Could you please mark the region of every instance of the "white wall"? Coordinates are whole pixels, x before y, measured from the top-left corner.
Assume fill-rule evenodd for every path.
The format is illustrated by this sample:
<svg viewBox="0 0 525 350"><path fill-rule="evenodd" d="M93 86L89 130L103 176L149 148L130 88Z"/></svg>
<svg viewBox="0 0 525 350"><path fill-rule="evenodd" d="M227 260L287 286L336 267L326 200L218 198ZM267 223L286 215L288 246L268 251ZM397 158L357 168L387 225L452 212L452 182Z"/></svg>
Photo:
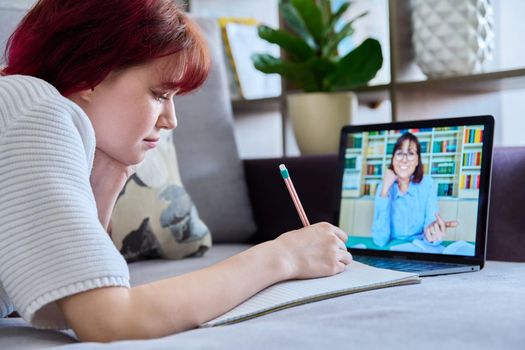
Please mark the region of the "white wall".
<svg viewBox="0 0 525 350"><path fill-rule="evenodd" d="M14 8L12 7L21 8L28 8L32 6L38 0L0 0L0 7L5 7Z"/></svg>
<svg viewBox="0 0 525 350"><path fill-rule="evenodd" d="M496 0L497 5L499 6L497 19L499 23L499 43L500 49L498 53L501 68L506 69L525 68L525 21L522 20L525 13L525 1L521 0ZM525 145L525 89L508 90L501 92L501 121L503 128L502 145L508 146Z"/></svg>
<svg viewBox="0 0 525 350"><path fill-rule="evenodd" d="M254 18L272 27L278 27L279 22L278 11L278 0L222 0L190 0L191 6L190 11L196 15L212 17L249 17Z"/></svg>

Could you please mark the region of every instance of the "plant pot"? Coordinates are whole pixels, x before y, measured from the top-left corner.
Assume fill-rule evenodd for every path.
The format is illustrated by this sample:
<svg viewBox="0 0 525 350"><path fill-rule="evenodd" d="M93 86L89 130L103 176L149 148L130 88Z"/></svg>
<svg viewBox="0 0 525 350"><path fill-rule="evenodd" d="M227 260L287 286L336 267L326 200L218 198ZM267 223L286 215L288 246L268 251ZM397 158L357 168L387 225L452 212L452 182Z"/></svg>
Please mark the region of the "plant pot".
<svg viewBox="0 0 525 350"><path fill-rule="evenodd" d="M494 16L491 0L412 0L412 17L413 35L412 40L415 52L415 60L425 75L429 77L438 77L471 74L483 71L486 63L492 58L494 47Z"/></svg>
<svg viewBox="0 0 525 350"><path fill-rule="evenodd" d="M338 152L341 131L342 127L351 123L352 119L357 113L358 100L356 94L352 92L339 92L335 93L301 93L291 94L287 95L288 115L290 117L298 146L302 154L313 154L336 153Z"/></svg>

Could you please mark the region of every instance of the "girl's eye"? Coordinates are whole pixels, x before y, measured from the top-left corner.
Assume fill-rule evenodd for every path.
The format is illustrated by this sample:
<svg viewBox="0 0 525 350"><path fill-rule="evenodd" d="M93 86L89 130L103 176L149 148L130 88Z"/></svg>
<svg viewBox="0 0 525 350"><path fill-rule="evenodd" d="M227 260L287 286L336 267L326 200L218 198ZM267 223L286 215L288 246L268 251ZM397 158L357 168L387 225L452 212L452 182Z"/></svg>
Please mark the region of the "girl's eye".
<svg viewBox="0 0 525 350"><path fill-rule="evenodd" d="M156 100L160 101L164 101L169 99L169 94L167 93L163 93L153 92L153 94Z"/></svg>

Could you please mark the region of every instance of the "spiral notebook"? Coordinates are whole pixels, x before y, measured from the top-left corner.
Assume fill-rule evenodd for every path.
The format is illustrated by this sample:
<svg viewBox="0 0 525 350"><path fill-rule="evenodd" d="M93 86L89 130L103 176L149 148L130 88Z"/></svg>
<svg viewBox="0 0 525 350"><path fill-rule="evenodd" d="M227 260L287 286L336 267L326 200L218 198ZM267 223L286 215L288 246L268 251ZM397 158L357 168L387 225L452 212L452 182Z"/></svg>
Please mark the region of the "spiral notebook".
<svg viewBox="0 0 525 350"><path fill-rule="evenodd" d="M388 287L420 283L420 277L416 274L377 268L354 261L342 273L328 277L304 280L294 280L278 283L263 290L228 312L201 325L201 327L211 327L236 323L287 308L334 297Z"/></svg>

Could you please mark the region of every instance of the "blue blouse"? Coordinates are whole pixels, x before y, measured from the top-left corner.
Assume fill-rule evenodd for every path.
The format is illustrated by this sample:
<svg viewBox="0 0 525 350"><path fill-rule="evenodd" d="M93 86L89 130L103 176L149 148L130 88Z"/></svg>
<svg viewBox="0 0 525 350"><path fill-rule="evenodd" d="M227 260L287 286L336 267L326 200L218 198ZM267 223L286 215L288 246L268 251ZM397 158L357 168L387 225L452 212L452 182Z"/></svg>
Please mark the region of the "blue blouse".
<svg viewBox="0 0 525 350"><path fill-rule="evenodd" d="M417 238L422 240L429 245L439 245L442 241L437 241L430 243L424 236L424 229L436 219L435 214L439 212L437 193L437 187L432 178L428 176L424 176L421 182L417 184L411 181L407 190L404 194L399 191L399 187L397 181L391 187L387 197L381 197L382 184L378 185L375 201L374 216L372 228L372 237L375 244L379 246L385 246L391 239L400 239L411 241Z"/></svg>

